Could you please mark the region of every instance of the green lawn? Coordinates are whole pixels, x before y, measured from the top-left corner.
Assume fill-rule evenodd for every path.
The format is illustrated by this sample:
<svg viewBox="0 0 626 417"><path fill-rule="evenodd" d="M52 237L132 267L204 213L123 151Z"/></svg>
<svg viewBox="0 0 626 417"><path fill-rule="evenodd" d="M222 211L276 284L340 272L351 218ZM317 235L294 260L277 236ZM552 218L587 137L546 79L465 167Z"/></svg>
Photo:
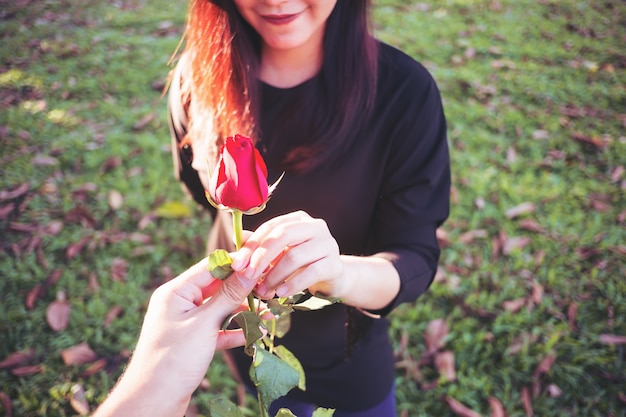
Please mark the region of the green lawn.
<svg viewBox="0 0 626 417"><path fill-rule="evenodd" d="M453 173L452 212L440 235L443 250L438 278L426 295L392 314L392 332L398 355L397 397L402 416L626 416L626 66L626 5L623 1L525 0L375 0L376 29L380 38L401 48L425 64L439 83L448 119ZM185 21L185 3L160 0L84 1L56 0L13 0L0 3L0 416L71 416L95 408L115 382L133 348L150 293L155 286L172 278L202 256L210 219L187 198L173 178L163 88ZM187 416L207 414L206 401L222 394L236 400L236 385L220 358L216 359ZM255 416L254 407L244 407L245 415Z"/></svg>

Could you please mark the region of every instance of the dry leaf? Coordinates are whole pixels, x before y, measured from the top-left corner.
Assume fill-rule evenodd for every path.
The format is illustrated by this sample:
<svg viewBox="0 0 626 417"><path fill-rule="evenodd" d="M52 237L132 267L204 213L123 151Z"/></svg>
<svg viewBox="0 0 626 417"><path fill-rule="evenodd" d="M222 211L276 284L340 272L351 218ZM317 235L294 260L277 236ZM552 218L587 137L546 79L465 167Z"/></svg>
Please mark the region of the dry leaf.
<svg viewBox="0 0 626 417"><path fill-rule="evenodd" d="M16 352L10 354L10 355L0 362L0 369L7 368L15 367L23 364L31 360L34 356L34 351L31 347L30 349Z"/></svg>
<svg viewBox="0 0 626 417"><path fill-rule="evenodd" d="M123 310L124 309L120 306L113 306L108 312L105 318L103 325L105 328L109 327L112 322L120 315Z"/></svg>
<svg viewBox="0 0 626 417"><path fill-rule="evenodd" d="M487 230L483 229L475 229L477 230L473 230L466 232L459 236L458 241L464 244L466 244L471 243L474 239L479 238L484 238L488 236Z"/></svg>
<svg viewBox="0 0 626 417"><path fill-rule="evenodd" d="M535 211L535 204L528 202L524 202L506 211L506 218L512 219L520 216L526 214L531 213Z"/></svg>
<svg viewBox="0 0 626 417"><path fill-rule="evenodd" d="M11 373L16 376L27 376L37 374L42 372L44 368L40 365L33 365L31 366L27 366L15 368L11 369Z"/></svg>
<svg viewBox="0 0 626 417"><path fill-rule="evenodd" d="M105 161L101 167L102 172L105 173L109 172L114 169L118 167L122 164L122 158L119 156L112 156Z"/></svg>
<svg viewBox="0 0 626 417"><path fill-rule="evenodd" d="M28 192L30 187L28 183L25 183L18 186L9 192L4 190L0 191L0 202L3 201L12 200L18 198L22 196Z"/></svg>
<svg viewBox="0 0 626 417"><path fill-rule="evenodd" d="M547 387L547 391L549 395L549 396L553 398L558 397L562 395L562 392L560 388L555 384L551 384Z"/></svg>
<svg viewBox="0 0 626 417"><path fill-rule="evenodd" d="M6 393L2 392L0 392L0 400L4 409L6 417L13 417L12 405L11 401L9 397Z"/></svg>
<svg viewBox="0 0 626 417"><path fill-rule="evenodd" d="M548 131L544 130L537 130L533 132L533 139L538 140L544 140L549 139L550 135Z"/></svg>
<svg viewBox="0 0 626 417"><path fill-rule="evenodd" d="M568 313L567 313L570 331L574 331L576 327L575 323L576 319L578 306L576 302L571 302L568 308Z"/></svg>
<svg viewBox="0 0 626 417"><path fill-rule="evenodd" d="M456 414L461 417L482 417L480 414L470 409L450 396L447 396L445 399L452 411Z"/></svg>
<svg viewBox="0 0 626 417"><path fill-rule="evenodd" d="M0 220L6 220L16 207L16 203L8 203L10 204L0 207Z"/></svg>
<svg viewBox="0 0 626 417"><path fill-rule="evenodd" d="M533 282L532 287L532 294L531 296L533 301L536 305L540 305L542 302L544 291L544 287L540 284L536 282Z"/></svg>
<svg viewBox="0 0 626 417"><path fill-rule="evenodd" d="M526 299L524 298L518 298L520 299L511 300L503 302L503 306L504 310L514 313L520 310L526 303Z"/></svg>
<svg viewBox="0 0 626 417"><path fill-rule="evenodd" d="M111 190L108 194L108 203L111 208L111 209L116 210L120 209L123 205L124 201L124 199L122 195L119 191L115 190Z"/></svg>
<svg viewBox="0 0 626 417"><path fill-rule="evenodd" d="M70 310L70 305L65 298L64 292L58 291L56 300L49 304L46 313L46 320L48 324L54 331L58 332L64 330L67 326L69 322Z"/></svg>
<svg viewBox="0 0 626 417"><path fill-rule="evenodd" d="M530 393L527 387L523 387L525 388L522 388L521 393L522 404L527 416L528 417L533 417L534 413L532 407L532 402L531 398Z"/></svg>
<svg viewBox="0 0 626 417"><path fill-rule="evenodd" d="M425 334L425 343L428 353L431 354L435 352L444 346L446 337L448 333L448 329L445 320L441 319L436 319L429 322L426 329Z"/></svg>
<svg viewBox="0 0 626 417"><path fill-rule="evenodd" d="M60 353L61 357L63 361L66 366L79 365L90 363L96 360L97 356L96 354L89 346L86 342L84 342L79 344L63 350Z"/></svg>
<svg viewBox="0 0 626 417"><path fill-rule="evenodd" d="M514 237L510 238L507 238L504 242L502 249L503 254L507 255L511 254L515 250L522 249L528 245L532 240L528 237Z"/></svg>
<svg viewBox="0 0 626 417"><path fill-rule="evenodd" d="M554 353L550 353L552 354L547 355L540 363L535 371L534 376L536 378L543 374L548 374L556 360L556 356Z"/></svg>
<svg viewBox="0 0 626 417"><path fill-rule="evenodd" d="M91 237L86 236L82 238L81 239L81 240L70 245L66 248L66 257L68 260L72 259L78 255L84 248L89 242L91 239Z"/></svg>
<svg viewBox="0 0 626 417"><path fill-rule="evenodd" d="M113 258L111 266L111 279L114 281L125 281L127 270L127 265L128 267L127 261L121 258Z"/></svg>
<svg viewBox="0 0 626 417"><path fill-rule="evenodd" d="M90 412L89 405L85 397L85 393L83 388L81 384L76 384L71 388L70 400L70 404L77 413L81 415L88 415Z"/></svg>
<svg viewBox="0 0 626 417"><path fill-rule="evenodd" d="M36 154L31 161L32 166L53 166L58 164L59 163L58 159L50 156L41 154Z"/></svg>
<svg viewBox="0 0 626 417"><path fill-rule="evenodd" d="M29 291L26 296L25 303L25 307L27 310L31 310L34 308L37 298L38 298L41 291L42 285L38 284Z"/></svg>
<svg viewBox="0 0 626 417"><path fill-rule="evenodd" d="M506 412L505 412L501 402L495 397L490 397L486 400L489 401L489 408L491 409L491 413L490 417L506 417Z"/></svg>
<svg viewBox="0 0 626 417"><path fill-rule="evenodd" d="M84 378L88 377L95 374L99 372L106 367L107 363L107 362L106 358L102 358L95 361L84 370L80 375Z"/></svg>
<svg viewBox="0 0 626 417"><path fill-rule="evenodd" d="M493 397L488 397L488 401L491 411L490 417L506 417L506 413L502 404L497 398Z"/></svg>
<svg viewBox="0 0 626 417"><path fill-rule="evenodd" d="M599 340L602 344L615 345L621 345L626 344L626 336L622 336L611 334L602 334L599 336Z"/></svg>
<svg viewBox="0 0 626 417"><path fill-rule="evenodd" d="M456 381L455 364L454 353L451 351L445 351L436 353L435 358L435 365L440 375L444 377L447 382Z"/></svg>
<svg viewBox="0 0 626 417"><path fill-rule="evenodd" d="M605 141L599 138L595 137L588 136L579 132L573 132L571 135L572 139L584 145L588 145L598 151L603 149L608 145Z"/></svg>
<svg viewBox="0 0 626 417"><path fill-rule="evenodd" d="M137 131L143 130L146 126L154 120L156 119L157 115L154 113L149 113L139 120L132 126L132 130Z"/></svg>

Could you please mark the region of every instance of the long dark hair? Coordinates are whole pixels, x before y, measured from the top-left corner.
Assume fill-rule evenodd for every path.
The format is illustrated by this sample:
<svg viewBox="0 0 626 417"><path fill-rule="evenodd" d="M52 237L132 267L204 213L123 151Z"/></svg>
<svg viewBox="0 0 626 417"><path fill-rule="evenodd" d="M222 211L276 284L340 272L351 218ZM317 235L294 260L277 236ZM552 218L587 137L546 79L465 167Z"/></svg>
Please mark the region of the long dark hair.
<svg viewBox="0 0 626 417"><path fill-rule="evenodd" d="M224 137L239 133L256 139L259 134L259 89L258 72L260 64L261 38L239 14L232 0L191 0L185 38L184 59L179 63L187 67L183 74L191 74L191 79L182 86L183 95L190 101L190 136L210 129L217 139L216 147ZM307 138L294 138L295 147L284 155L282 165L284 170L307 171L341 154L351 147L357 139L356 131L360 121L369 116L372 112L376 90L377 62L377 43L371 33L371 0L339 0L327 21L323 47L324 57L320 75L327 94L321 94L323 102L315 109L313 131L305 131Z"/></svg>

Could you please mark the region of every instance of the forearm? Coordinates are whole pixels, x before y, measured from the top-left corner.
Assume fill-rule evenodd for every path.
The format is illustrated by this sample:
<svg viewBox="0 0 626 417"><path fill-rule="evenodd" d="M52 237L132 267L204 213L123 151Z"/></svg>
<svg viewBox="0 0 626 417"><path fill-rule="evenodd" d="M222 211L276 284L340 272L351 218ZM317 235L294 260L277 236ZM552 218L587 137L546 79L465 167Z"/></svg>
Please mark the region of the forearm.
<svg viewBox="0 0 626 417"><path fill-rule="evenodd" d="M378 310L385 307L394 300L400 289L400 277L397 271L390 261L376 257L365 257L342 255L341 259L344 265L344 271L342 279L342 285L338 286L333 296L341 298L345 304L355 307L371 310Z"/></svg>

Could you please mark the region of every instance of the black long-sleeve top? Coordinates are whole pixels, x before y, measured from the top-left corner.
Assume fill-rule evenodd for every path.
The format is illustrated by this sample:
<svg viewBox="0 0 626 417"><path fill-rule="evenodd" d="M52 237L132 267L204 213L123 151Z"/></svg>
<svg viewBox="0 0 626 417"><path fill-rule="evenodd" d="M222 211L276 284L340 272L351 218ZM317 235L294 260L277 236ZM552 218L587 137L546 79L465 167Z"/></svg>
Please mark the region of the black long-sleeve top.
<svg viewBox="0 0 626 417"><path fill-rule="evenodd" d="M365 410L381 401L391 388L395 374L386 315L402 302L412 302L429 287L435 273L439 256L436 228L444 222L449 213L450 169L445 119L439 91L433 78L423 66L397 49L381 43L379 51L378 86L373 116L360 122L358 140L345 156L333 163L325 164L309 173L297 175L287 172L263 212L252 216L244 216L244 228L253 230L268 219L297 210L304 210L312 216L324 219L343 254L381 257L391 261L399 273L401 284L397 297L385 308L377 312L384 318L372 319L345 305L336 304L317 311L293 312L290 331L279 342L293 352L303 365L307 381L307 391L292 390L290 396L322 406L347 410ZM314 103L324 89L318 76L294 87L284 89L262 84L260 128L264 135L258 145L268 166L270 183L280 176L279 162L290 144L289 128L303 128L289 125L289 114L303 102ZM206 165L192 161L189 149L180 145L186 132L187 116L178 91L179 80L174 79L170 93L170 124L173 138L176 173L196 200L211 210L204 198L204 188L198 174ZM222 247L232 242L230 221L219 212L211 230L210 247ZM241 375L247 378L250 359L239 349L233 352ZM346 355L348 327L360 335L355 347ZM193 154L206 151L206 146L200 141L193 146Z"/></svg>

